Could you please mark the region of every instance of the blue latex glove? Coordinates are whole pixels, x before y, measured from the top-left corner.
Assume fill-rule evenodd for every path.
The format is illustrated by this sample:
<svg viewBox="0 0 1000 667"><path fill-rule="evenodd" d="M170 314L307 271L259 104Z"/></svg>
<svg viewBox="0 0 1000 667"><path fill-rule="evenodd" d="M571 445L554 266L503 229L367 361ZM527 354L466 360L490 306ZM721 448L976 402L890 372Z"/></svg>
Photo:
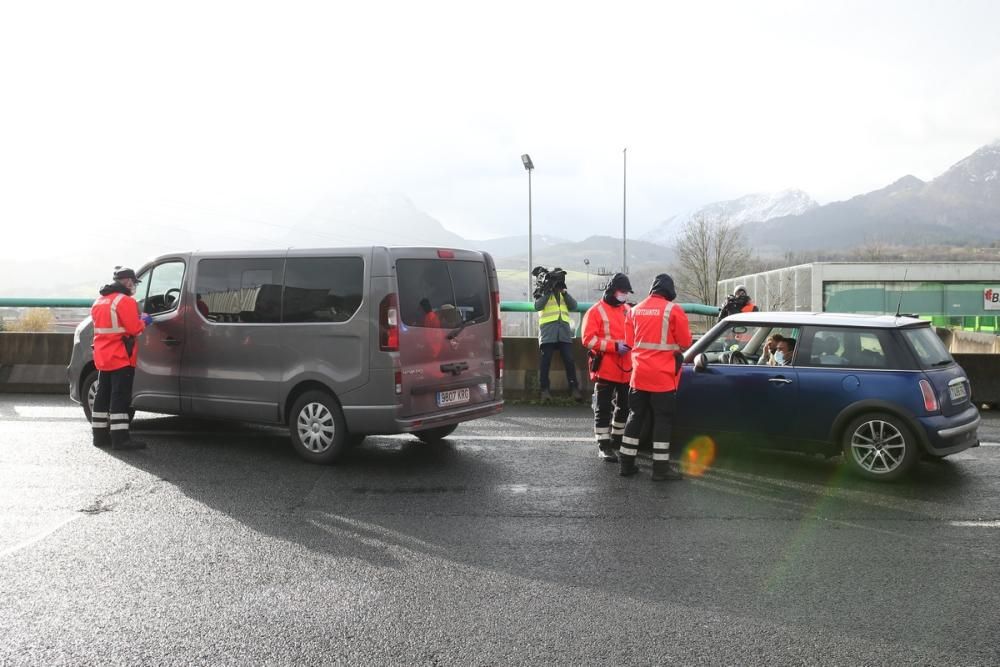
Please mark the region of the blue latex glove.
<svg viewBox="0 0 1000 667"><path fill-rule="evenodd" d="M148 326L152 324L153 320L152 316L147 313L142 313L140 318L144 324Z"/></svg>
<svg viewBox="0 0 1000 667"><path fill-rule="evenodd" d="M615 349L617 354L622 355L627 354L632 349L624 343L620 342L615 342Z"/></svg>

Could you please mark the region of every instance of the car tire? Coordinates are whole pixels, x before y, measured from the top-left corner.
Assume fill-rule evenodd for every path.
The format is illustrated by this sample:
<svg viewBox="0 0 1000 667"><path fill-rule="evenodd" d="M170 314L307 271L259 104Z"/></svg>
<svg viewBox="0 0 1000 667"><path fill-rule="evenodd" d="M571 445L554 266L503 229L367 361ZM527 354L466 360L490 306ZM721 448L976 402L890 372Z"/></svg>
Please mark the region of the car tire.
<svg viewBox="0 0 1000 667"><path fill-rule="evenodd" d="M80 387L80 397L85 416L88 422L92 422L92 409L98 375L98 371L95 369L90 371L85 375Z"/></svg>
<svg viewBox="0 0 1000 667"><path fill-rule="evenodd" d="M414 435L426 444L430 444L438 442L450 435L456 430L458 424L443 426L414 432Z"/></svg>
<svg viewBox="0 0 1000 667"><path fill-rule="evenodd" d="M341 458L349 446L349 436L343 414L338 402L331 394L321 391L309 391L302 394L293 404L289 417L289 426L292 443L297 454L309 462L320 464L333 464Z"/></svg>
<svg viewBox="0 0 1000 667"><path fill-rule="evenodd" d="M886 412L869 412L855 418L846 427L842 436L842 451L846 464L853 473L867 479L886 481L897 480L908 473L920 457L919 444L910 427L904 419Z"/></svg>

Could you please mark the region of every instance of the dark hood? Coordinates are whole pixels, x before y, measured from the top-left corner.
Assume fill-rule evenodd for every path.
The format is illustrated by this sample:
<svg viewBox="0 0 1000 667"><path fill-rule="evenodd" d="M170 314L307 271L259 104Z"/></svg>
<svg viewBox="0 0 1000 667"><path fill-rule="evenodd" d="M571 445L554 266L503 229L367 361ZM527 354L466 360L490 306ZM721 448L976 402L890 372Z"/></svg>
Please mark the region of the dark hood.
<svg viewBox="0 0 1000 667"><path fill-rule="evenodd" d="M632 294L633 290L629 278L623 273L618 272L612 276L606 285L604 292L604 301L610 305L615 306L622 306L614 297L616 291L620 291Z"/></svg>
<svg viewBox="0 0 1000 667"><path fill-rule="evenodd" d="M106 285L100 289L100 295L105 296L114 293L121 293L125 295L130 295L129 290L123 285L117 282L113 282L107 285Z"/></svg>
<svg viewBox="0 0 1000 667"><path fill-rule="evenodd" d="M676 298L676 292L673 279L666 273L657 275L652 284L650 290L650 294L657 294L663 296L673 302Z"/></svg>

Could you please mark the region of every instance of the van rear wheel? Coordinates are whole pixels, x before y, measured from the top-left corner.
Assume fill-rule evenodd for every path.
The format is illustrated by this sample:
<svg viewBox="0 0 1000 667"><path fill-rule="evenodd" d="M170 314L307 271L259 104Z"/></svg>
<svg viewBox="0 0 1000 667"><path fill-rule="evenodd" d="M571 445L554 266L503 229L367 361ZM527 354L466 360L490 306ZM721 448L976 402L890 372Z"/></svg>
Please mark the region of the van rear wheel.
<svg viewBox="0 0 1000 667"><path fill-rule="evenodd" d="M289 422L291 439L295 450L305 460L320 464L332 464L341 458L348 447L348 433L341 409L335 398L329 394L321 391L307 391L293 403Z"/></svg>
<svg viewBox="0 0 1000 667"><path fill-rule="evenodd" d="M450 425L414 432L414 435L423 442L429 444L438 442L453 433L457 429L457 424Z"/></svg>

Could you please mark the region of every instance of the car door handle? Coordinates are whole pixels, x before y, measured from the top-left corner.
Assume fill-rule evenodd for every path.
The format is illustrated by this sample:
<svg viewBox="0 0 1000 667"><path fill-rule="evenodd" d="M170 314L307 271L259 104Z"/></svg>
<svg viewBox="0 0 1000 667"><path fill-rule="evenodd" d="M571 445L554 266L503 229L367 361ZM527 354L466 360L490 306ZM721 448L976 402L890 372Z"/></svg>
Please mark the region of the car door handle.
<svg viewBox="0 0 1000 667"><path fill-rule="evenodd" d="M773 383L792 384L793 380L781 377L775 377L773 378L769 378L768 381Z"/></svg>
<svg viewBox="0 0 1000 667"><path fill-rule="evenodd" d="M173 337L166 337L162 339L163 343L168 346L175 346L180 345L181 341Z"/></svg>

